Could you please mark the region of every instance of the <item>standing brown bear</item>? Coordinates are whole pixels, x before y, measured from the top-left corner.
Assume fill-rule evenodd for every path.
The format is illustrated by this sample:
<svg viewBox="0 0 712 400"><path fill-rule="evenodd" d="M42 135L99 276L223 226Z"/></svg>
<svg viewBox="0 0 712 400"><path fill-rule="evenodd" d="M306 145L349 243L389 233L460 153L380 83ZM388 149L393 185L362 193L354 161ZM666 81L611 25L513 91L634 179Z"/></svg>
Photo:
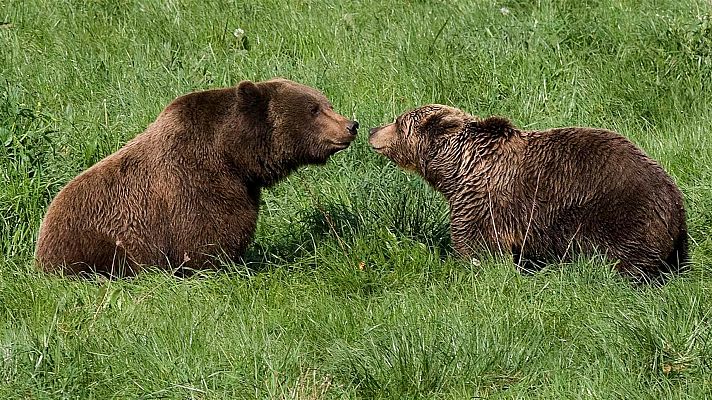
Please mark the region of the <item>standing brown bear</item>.
<svg viewBox="0 0 712 400"><path fill-rule="evenodd" d="M251 239L256 226L261 188L273 185L301 165L323 164L332 154L347 147L355 139L358 123L336 113L325 96L314 89L283 78L256 83L244 80L236 87L192 93L175 99L143 133L69 182L51 203L40 228L35 261L46 270L72 274L95 272L112 276L134 275L145 265L183 271L208 267L215 255L224 254L234 259L242 255Z"/></svg>
<svg viewBox="0 0 712 400"><path fill-rule="evenodd" d="M687 260L687 235L682 193L658 163L648 157L630 141L615 132L589 128L564 128L541 131L522 131L500 116L480 119L454 108L440 105L427 105L402 114L392 124L371 129L369 142L374 149L404 168L416 171L448 200L451 214L451 234L454 247L461 255L471 255L474 249L483 247L494 252L511 252L517 265L526 270L538 268L548 261L570 259L574 253L591 254L598 251L617 261L616 269L639 280L647 280L666 272L678 271Z"/></svg>

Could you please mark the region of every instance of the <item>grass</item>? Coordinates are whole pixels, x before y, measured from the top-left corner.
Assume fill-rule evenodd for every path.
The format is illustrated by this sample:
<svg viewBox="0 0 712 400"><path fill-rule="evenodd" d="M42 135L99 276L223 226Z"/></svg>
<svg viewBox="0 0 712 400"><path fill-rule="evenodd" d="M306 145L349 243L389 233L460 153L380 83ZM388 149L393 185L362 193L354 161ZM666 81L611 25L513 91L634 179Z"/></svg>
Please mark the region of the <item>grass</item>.
<svg viewBox="0 0 712 400"><path fill-rule="evenodd" d="M11 0L0 3L0 298L0 398L438 398L565 398L712 398L712 146L712 4L699 0L394 1L240 1L202 2L107 0ZM48 203L65 183L143 130L172 98L189 91L237 84L240 79L263 79L284 76L322 89L342 114L356 116L364 127L378 126L408 108L431 102L451 104L478 115L503 114L527 129L581 124L614 129L635 141L668 170L685 193L693 264L690 272L661 287L633 288L597 258L551 267L533 276L520 276L508 260L495 256L476 265L457 258L449 247L446 203L415 176L401 171L368 149L364 128L356 144L323 167L306 167L265 193L256 239L243 262L225 265L225 271L184 279L149 272L131 280L91 282L67 280L34 271L32 256L37 229Z"/></svg>

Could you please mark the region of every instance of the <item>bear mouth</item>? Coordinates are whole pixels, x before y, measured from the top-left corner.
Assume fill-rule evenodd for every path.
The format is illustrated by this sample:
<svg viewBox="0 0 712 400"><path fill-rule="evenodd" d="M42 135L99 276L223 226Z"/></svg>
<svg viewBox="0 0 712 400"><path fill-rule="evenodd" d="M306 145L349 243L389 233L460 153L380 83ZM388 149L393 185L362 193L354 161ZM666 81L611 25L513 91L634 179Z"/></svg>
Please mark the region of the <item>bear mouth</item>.
<svg viewBox="0 0 712 400"><path fill-rule="evenodd" d="M334 141L330 142L330 145L336 149L337 151L345 149L351 144L351 141L347 141L339 142Z"/></svg>
<svg viewBox="0 0 712 400"><path fill-rule="evenodd" d="M374 151L380 154L382 154L387 150L387 146L378 147L371 145L373 146L371 146Z"/></svg>

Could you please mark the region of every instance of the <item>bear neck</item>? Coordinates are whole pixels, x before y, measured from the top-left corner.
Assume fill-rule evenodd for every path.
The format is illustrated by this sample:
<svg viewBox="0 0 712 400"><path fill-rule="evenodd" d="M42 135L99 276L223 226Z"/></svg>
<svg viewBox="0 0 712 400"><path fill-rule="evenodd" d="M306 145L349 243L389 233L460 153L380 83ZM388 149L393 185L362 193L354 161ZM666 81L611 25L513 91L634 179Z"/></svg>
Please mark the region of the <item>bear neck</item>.
<svg viewBox="0 0 712 400"><path fill-rule="evenodd" d="M298 167L299 163L290 157L285 157L276 150L273 143L274 129L262 121L255 123L251 121L240 125L250 127L246 129L238 129L237 132L232 131L219 135L220 148L229 150L225 152L226 163L230 166L230 171L251 186L261 187L271 187L283 179Z"/></svg>
<svg viewBox="0 0 712 400"><path fill-rule="evenodd" d="M508 185L513 177L506 171L514 171L519 158L521 137L517 133L502 135L496 132L471 132L471 127L467 127L461 134L447 138L446 142L440 145L435 153L420 166L424 179L435 189L441 193L451 203L462 197L463 192L482 194L485 200L488 193L500 191Z"/></svg>

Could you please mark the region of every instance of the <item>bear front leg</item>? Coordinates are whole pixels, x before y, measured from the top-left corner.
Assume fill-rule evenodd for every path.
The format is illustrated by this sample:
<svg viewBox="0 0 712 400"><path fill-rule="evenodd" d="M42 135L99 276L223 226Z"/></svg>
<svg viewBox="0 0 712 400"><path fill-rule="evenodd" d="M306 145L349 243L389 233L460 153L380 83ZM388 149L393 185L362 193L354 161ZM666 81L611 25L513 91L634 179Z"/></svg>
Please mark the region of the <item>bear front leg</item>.
<svg viewBox="0 0 712 400"><path fill-rule="evenodd" d="M451 222L451 237L452 245L456 253L461 257L470 261L474 264L479 265L480 261L478 257L478 253L487 248L487 242L485 234L478 227L473 224L461 223L454 219Z"/></svg>

